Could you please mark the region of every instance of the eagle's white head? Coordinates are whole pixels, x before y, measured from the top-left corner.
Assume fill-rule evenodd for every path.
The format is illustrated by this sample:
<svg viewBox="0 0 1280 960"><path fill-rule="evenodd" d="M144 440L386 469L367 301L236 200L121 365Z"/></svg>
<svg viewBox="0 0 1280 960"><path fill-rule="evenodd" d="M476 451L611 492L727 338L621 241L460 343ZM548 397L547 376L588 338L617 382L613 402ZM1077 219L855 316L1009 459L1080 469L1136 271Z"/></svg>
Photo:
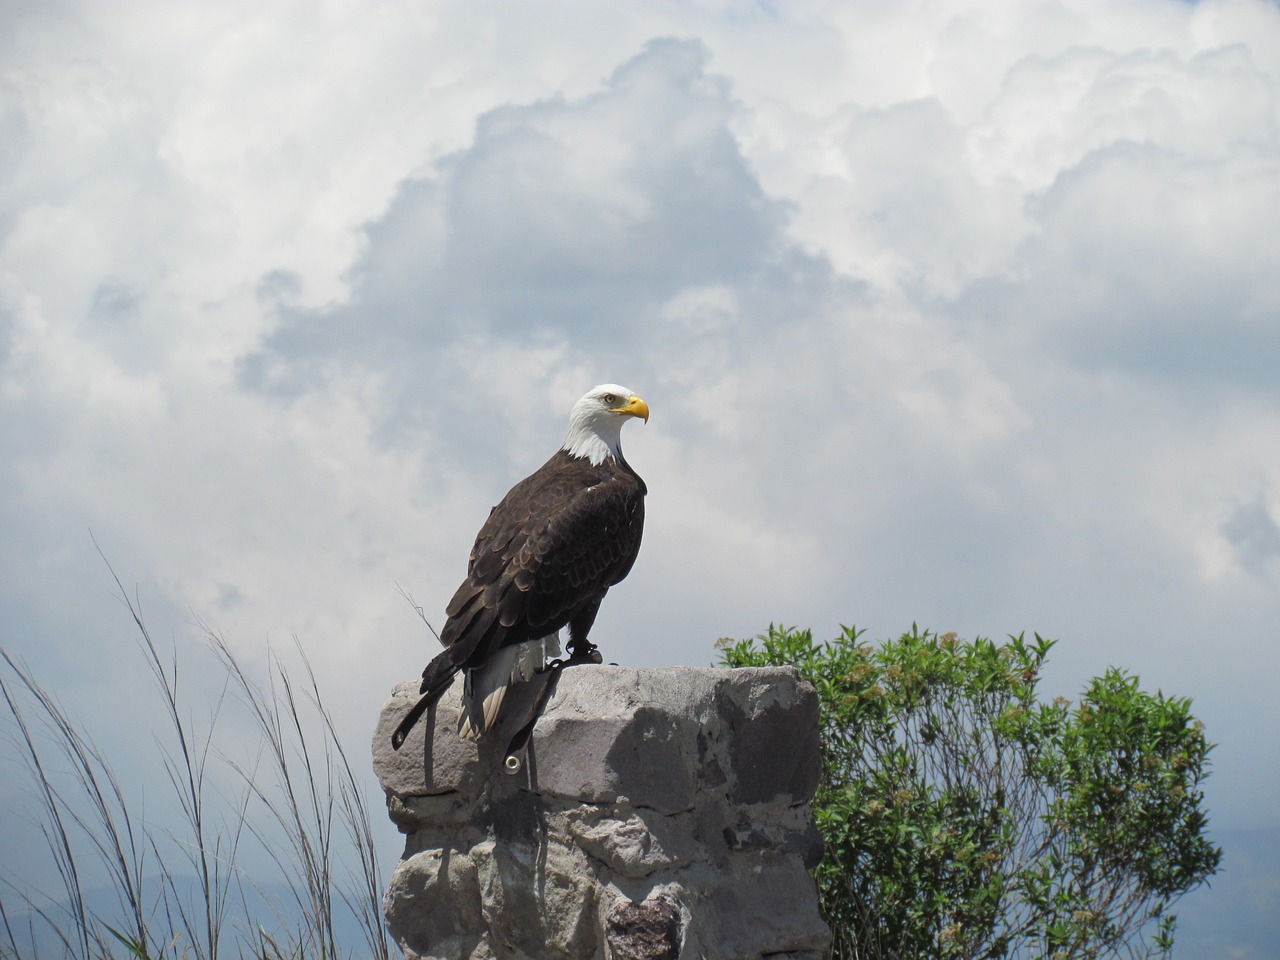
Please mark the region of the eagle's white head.
<svg viewBox="0 0 1280 960"><path fill-rule="evenodd" d="M639 417L647 422L649 414L647 403L627 388L614 384L603 384L593 388L575 404L570 414L568 429L563 447L571 456L588 458L594 466L611 456L621 459L620 432L623 424L631 417Z"/></svg>

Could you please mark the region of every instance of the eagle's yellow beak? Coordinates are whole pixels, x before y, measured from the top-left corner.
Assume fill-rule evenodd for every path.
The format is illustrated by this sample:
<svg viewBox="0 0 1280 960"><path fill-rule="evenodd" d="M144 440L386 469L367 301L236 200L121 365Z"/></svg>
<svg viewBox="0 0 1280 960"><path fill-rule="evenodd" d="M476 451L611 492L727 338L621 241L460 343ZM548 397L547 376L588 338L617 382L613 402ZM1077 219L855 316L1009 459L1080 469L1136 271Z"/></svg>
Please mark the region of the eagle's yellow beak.
<svg viewBox="0 0 1280 960"><path fill-rule="evenodd" d="M623 415L639 417L647 424L649 416L649 409L645 401L637 396L631 395L623 405L612 409L613 412Z"/></svg>

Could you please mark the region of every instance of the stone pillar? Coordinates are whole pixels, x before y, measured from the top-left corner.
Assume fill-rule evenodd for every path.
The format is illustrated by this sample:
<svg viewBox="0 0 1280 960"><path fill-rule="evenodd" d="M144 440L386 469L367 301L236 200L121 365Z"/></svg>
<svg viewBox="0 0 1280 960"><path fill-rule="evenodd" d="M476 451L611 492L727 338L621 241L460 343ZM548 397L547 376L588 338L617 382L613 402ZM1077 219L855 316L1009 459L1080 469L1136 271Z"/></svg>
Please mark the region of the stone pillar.
<svg viewBox="0 0 1280 960"><path fill-rule="evenodd" d="M820 859L821 843L808 808L820 771L816 695L790 668L641 670L612 666L581 666L562 672L516 774L505 773L506 747L537 694L541 679L510 692L503 724L476 743L457 737L458 681L419 724L398 753L390 747L390 733L417 696L417 683L400 684L384 707L374 741L374 766L388 797L389 815L406 836L406 848L385 895L389 932L411 960L821 960L830 936L819 915L815 887L805 868Z"/></svg>

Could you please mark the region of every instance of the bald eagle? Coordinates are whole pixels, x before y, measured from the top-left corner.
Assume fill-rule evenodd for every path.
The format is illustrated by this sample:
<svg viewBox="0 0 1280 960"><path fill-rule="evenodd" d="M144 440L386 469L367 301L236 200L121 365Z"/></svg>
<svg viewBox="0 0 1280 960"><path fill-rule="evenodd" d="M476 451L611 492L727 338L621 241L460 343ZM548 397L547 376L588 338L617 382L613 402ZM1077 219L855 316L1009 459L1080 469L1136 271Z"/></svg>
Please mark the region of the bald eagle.
<svg viewBox="0 0 1280 960"><path fill-rule="evenodd" d="M509 684L528 679L543 667L546 657L559 655L559 630L568 626L570 662L602 662L588 635L607 591L629 574L639 550L644 518L645 483L623 457L620 441L621 426L633 416L648 421L648 405L625 387L607 383L593 388L573 406L563 446L538 470L514 486L491 512L472 548L466 577L445 609L448 619L439 637L445 648L424 669L420 700L392 735L397 749L415 722L461 670L464 675L460 734L473 739L495 724Z"/></svg>

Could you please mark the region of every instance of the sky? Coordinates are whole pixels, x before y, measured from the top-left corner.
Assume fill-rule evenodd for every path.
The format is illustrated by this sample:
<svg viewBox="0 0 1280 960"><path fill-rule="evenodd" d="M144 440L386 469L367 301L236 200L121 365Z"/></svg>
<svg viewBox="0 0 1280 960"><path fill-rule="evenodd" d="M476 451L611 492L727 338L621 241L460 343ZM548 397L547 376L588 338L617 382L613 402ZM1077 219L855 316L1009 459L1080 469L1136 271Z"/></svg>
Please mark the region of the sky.
<svg viewBox="0 0 1280 960"><path fill-rule="evenodd" d="M1145 688L1190 698L1217 747L1207 795L1215 832L1280 832L1280 646L1280 6L1261 0L1066 2L741 3L25 2L4 1L0 19L0 641L141 772L148 682L112 569L166 642L185 643L209 625L251 666L299 641L347 739L362 749L391 686L416 676L436 647L402 590L438 625L487 509L560 445L569 406L594 383L620 382L646 399L653 416L624 430L626 456L649 485L645 542L633 574L609 595L593 633L608 659L637 666L712 664L716 638L753 636L773 622L810 626L820 638L853 623L881 639L918 625L967 637L1038 633L1058 640L1041 690L1071 696L1111 665L1136 673Z"/></svg>

